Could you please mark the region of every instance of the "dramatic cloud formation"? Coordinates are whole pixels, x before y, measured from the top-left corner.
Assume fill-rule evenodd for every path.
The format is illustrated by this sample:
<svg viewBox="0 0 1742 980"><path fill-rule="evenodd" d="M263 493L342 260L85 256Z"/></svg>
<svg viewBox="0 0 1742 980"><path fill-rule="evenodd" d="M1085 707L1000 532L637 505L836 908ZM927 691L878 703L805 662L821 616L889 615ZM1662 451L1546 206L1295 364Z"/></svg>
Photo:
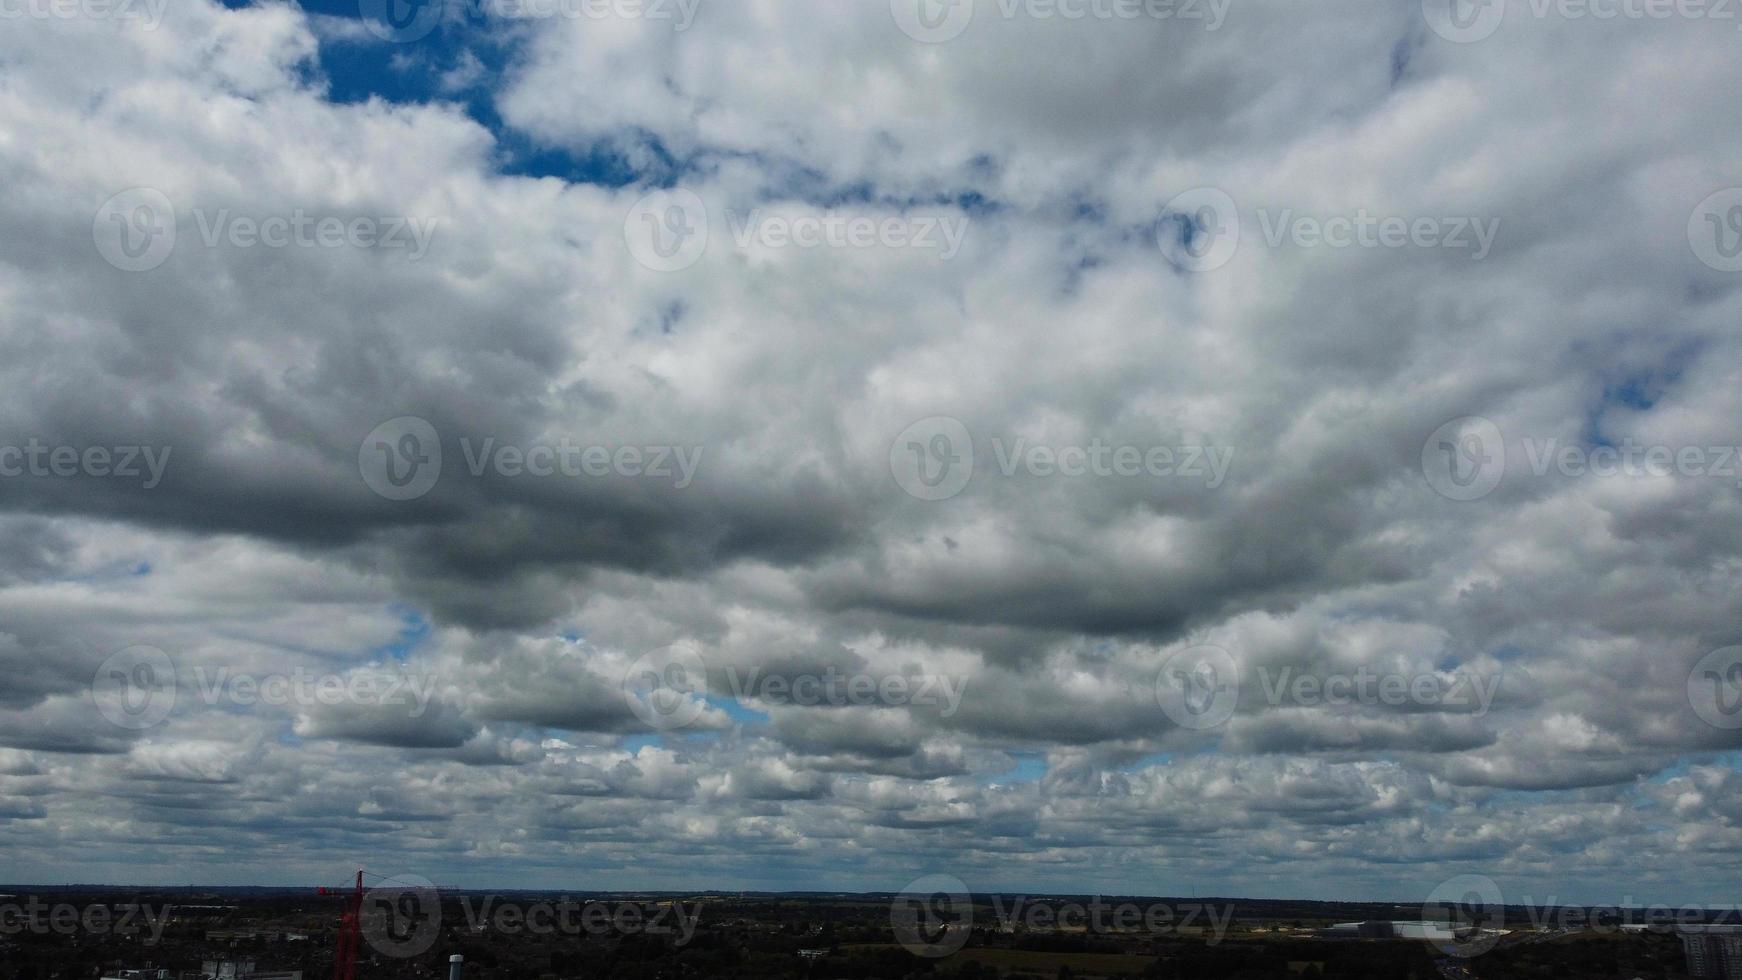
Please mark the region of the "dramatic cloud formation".
<svg viewBox="0 0 1742 980"><path fill-rule="evenodd" d="M1733 900L1742 824L1742 483L1741 32L1685 6L1608 18L1516 1L1451 21L1442 2L912 0L424 3L403 23L361 18L358 8L145 0L121 9L18 7L0 42L0 738L0 879L334 883L356 865L464 884L894 889L934 871L985 887L1411 899L1458 872L1569 900Z"/></svg>

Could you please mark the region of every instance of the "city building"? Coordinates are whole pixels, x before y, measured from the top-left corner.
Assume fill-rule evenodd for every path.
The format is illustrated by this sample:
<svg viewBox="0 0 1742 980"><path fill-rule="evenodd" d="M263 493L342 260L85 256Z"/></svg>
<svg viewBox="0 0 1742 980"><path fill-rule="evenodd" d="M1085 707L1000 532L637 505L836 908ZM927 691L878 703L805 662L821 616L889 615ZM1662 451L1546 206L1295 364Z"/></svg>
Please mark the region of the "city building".
<svg viewBox="0 0 1742 980"><path fill-rule="evenodd" d="M1341 923L1334 925L1321 933L1327 938L1404 939L1438 941L1449 941L1457 938L1450 923L1427 922L1412 920L1369 920L1360 922Z"/></svg>
<svg viewBox="0 0 1742 980"><path fill-rule="evenodd" d="M1681 939L1687 959L1687 974L1700 980L1742 980L1742 925L1687 925L1680 927Z"/></svg>

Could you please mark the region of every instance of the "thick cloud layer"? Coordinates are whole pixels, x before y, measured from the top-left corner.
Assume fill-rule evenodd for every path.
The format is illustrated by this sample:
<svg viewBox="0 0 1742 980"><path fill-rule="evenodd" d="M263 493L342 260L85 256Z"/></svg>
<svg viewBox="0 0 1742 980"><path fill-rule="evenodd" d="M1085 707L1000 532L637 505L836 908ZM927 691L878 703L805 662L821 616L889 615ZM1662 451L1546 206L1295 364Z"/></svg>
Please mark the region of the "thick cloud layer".
<svg viewBox="0 0 1742 980"><path fill-rule="evenodd" d="M546 5L544 17L454 2L422 33L293 6L176 0L160 17L21 15L0 40L0 556L0 845L17 880L335 881L359 864L453 883L897 889L919 873L952 872L974 887L1411 898L1458 872L1579 900L1722 899L1742 836L1739 579L1742 574L1742 259L1737 25L1681 12L1600 19L1522 3L1466 28L1421 3L967 3L826 4Z"/></svg>

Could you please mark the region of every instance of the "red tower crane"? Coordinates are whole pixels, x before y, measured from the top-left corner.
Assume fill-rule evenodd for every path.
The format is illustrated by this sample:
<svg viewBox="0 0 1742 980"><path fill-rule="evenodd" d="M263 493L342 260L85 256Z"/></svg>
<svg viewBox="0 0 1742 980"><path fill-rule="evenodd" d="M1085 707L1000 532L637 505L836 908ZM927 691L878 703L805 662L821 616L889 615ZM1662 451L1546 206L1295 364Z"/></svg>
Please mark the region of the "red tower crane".
<svg viewBox="0 0 1742 980"><path fill-rule="evenodd" d="M341 919L334 960L333 980L355 980L356 962L360 945L364 871L360 869L356 874L354 887L347 896L346 907ZM320 895L343 894L339 890L323 887L318 890Z"/></svg>

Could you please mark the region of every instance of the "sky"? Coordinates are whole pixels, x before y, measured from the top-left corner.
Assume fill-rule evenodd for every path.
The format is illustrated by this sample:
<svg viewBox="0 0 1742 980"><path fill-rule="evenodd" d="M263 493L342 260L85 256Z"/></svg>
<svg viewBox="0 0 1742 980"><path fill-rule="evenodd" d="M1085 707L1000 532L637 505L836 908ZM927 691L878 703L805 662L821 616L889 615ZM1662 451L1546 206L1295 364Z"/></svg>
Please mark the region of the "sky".
<svg viewBox="0 0 1742 980"><path fill-rule="evenodd" d="M974 890L1415 900L1466 874L1494 881L1508 900L1731 902L1742 874L1742 437L1742 30L1723 5L1442 0L842 0L454 0L215 4L204 0L15 0L0 16L0 667L0 881L340 885L356 867L470 888L898 890L922 875L954 875Z"/></svg>

